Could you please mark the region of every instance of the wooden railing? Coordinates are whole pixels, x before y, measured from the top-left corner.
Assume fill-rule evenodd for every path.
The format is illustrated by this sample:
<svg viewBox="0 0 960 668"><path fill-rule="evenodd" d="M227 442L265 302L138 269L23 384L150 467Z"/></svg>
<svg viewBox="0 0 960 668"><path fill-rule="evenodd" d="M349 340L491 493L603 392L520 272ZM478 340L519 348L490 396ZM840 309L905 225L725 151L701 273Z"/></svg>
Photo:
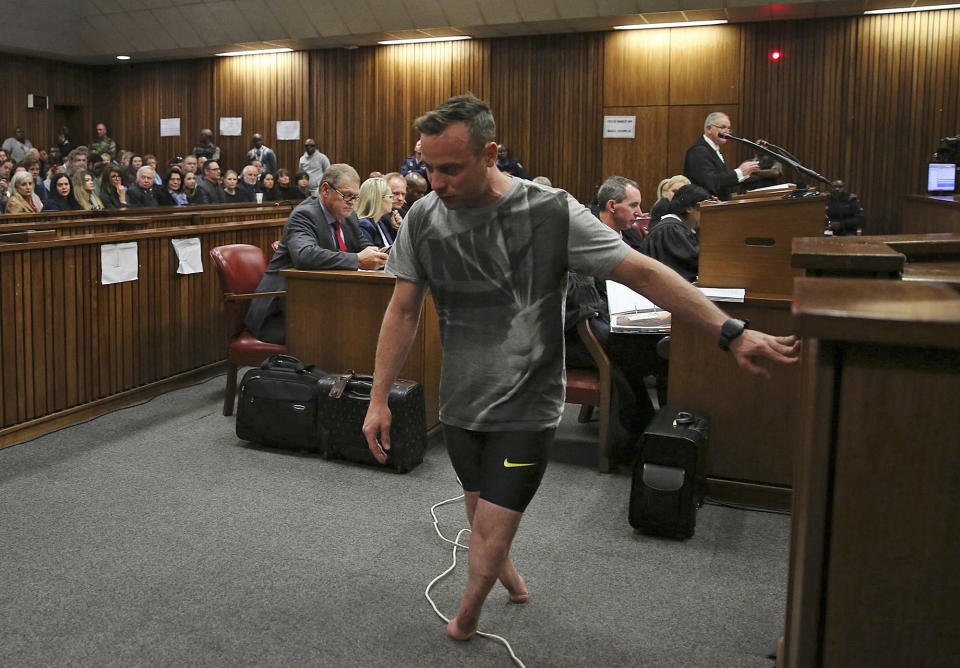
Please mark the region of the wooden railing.
<svg viewBox="0 0 960 668"><path fill-rule="evenodd" d="M0 245L0 446L23 440L22 430L38 434L36 423L56 419L58 414L213 364L226 358L221 318L222 293L216 269L210 263L208 250L221 244L246 243L258 246L269 256L271 243L280 238L286 215L262 220L188 225L148 230L101 233ZM138 246L139 280L109 285L101 285L100 245L135 241ZM178 261L171 238L199 237L202 249L203 273L186 275L177 274Z"/></svg>
<svg viewBox="0 0 960 668"><path fill-rule="evenodd" d="M207 206L133 208L103 211L65 212L6 215L0 216L0 236L31 230L54 230L57 237L70 237L79 235L185 226L192 226L241 221L265 220L289 215L294 203L278 203Z"/></svg>

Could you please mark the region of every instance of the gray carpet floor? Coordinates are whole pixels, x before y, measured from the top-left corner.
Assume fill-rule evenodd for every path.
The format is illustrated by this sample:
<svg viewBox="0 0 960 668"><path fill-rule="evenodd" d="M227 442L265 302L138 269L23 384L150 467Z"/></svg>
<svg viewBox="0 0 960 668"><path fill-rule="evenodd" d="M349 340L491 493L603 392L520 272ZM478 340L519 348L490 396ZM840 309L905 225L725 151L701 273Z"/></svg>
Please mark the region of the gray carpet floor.
<svg viewBox="0 0 960 668"><path fill-rule="evenodd" d="M257 448L236 439L233 419L220 415L223 377L0 451L0 666L511 666L506 649L489 639L452 642L422 594L428 582L449 566L453 549L435 536L429 506L460 493L441 443L432 443L422 466L405 475L316 457ZM635 534L627 522L628 472L600 476L594 466L595 424L579 425L569 406L545 480L522 522L512 554L532 593L527 605L512 605L498 584L485 606L480 629L505 636L527 666L605 666L766 667L783 627L789 523L786 516L707 505L700 510L695 538L682 542ZM436 603L448 616L454 614L466 579L466 554L457 570L433 589ZM443 532L452 538L466 522L461 503L438 509Z"/></svg>

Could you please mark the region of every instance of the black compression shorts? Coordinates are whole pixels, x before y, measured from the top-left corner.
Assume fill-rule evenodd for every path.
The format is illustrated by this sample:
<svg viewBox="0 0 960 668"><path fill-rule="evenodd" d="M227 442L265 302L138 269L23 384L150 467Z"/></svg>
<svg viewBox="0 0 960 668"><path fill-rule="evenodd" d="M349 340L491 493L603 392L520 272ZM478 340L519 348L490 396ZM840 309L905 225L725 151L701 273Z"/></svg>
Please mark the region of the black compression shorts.
<svg viewBox="0 0 960 668"><path fill-rule="evenodd" d="M443 429L448 452L451 461L465 491L478 492L481 498L491 503L523 513L538 488L546 468L550 447L553 442L556 430L552 428L537 432L517 431L476 432L444 424Z"/></svg>

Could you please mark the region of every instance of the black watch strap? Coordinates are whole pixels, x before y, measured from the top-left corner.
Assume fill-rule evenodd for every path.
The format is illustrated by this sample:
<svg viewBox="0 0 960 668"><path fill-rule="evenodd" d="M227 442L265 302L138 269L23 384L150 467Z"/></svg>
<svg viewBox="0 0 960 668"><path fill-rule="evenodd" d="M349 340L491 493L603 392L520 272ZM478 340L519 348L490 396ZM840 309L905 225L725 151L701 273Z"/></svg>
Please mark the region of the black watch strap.
<svg viewBox="0 0 960 668"><path fill-rule="evenodd" d="M731 318L723 323L718 344L721 349L725 351L729 351L729 346L736 338L740 336L749 325L749 321Z"/></svg>

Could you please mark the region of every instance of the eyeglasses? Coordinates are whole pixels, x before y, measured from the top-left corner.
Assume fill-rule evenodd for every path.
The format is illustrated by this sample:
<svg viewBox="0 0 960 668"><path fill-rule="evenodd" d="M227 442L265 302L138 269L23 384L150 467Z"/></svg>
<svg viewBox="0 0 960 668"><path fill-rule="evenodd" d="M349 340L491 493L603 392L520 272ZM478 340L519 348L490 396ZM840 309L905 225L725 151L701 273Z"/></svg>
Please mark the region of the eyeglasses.
<svg viewBox="0 0 960 668"><path fill-rule="evenodd" d="M722 126L714 124L710 124L714 127L722 131L726 131L728 132L732 129L731 126Z"/></svg>
<svg viewBox="0 0 960 668"><path fill-rule="evenodd" d="M340 191L336 188L329 184L327 184L330 188L339 194L346 204L350 204L355 203L359 199L359 195L345 195Z"/></svg>

